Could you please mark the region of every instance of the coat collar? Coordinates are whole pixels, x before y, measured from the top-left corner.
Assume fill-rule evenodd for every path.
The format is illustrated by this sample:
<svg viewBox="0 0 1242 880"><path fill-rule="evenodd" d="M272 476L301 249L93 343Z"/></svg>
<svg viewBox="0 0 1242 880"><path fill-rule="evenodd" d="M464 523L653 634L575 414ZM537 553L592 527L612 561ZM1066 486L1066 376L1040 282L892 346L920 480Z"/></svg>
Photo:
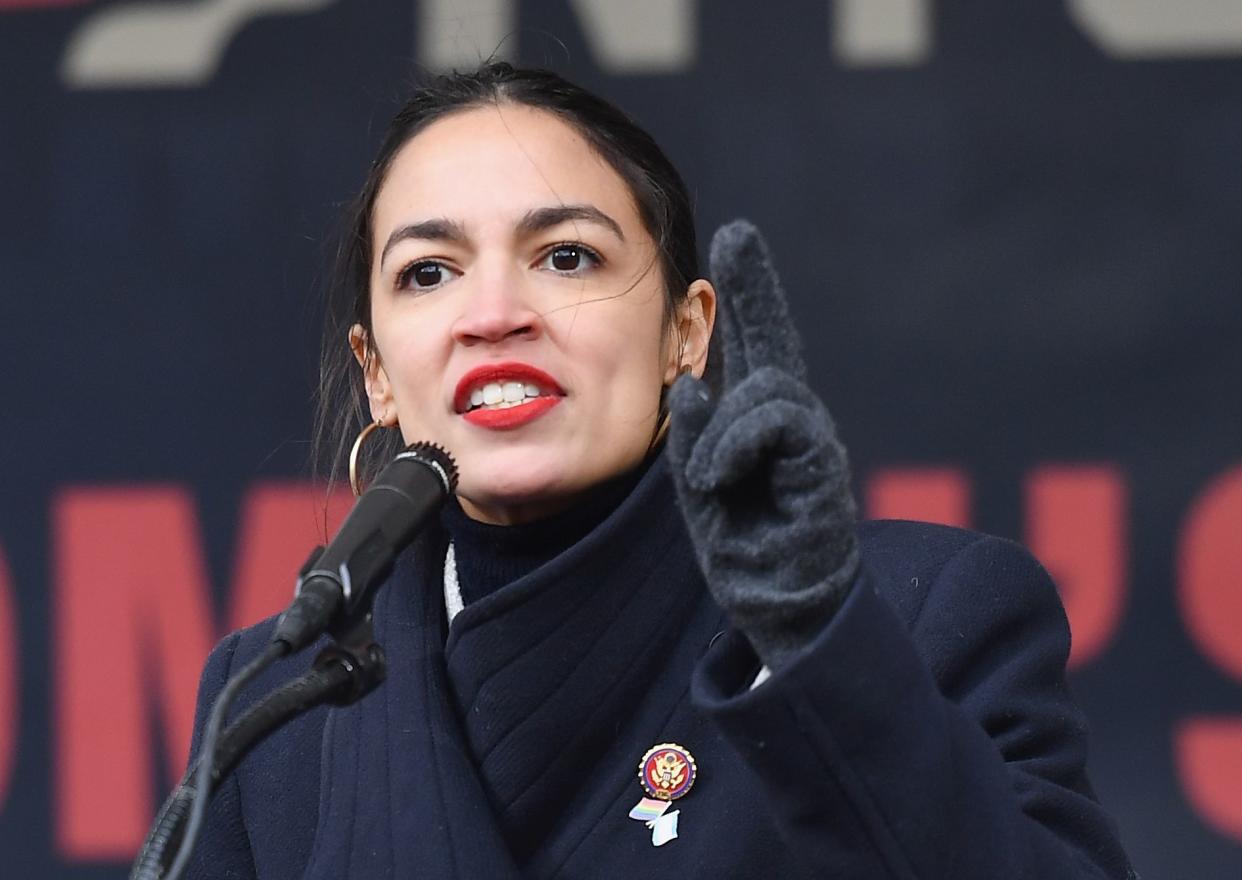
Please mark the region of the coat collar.
<svg viewBox="0 0 1242 880"><path fill-rule="evenodd" d="M593 800L591 788L625 779L666 719L686 701L691 667L721 623L721 615L706 597L664 461L660 457L615 511L581 541L524 577L464 608L447 635L441 585L446 536L439 529L425 534L402 559L376 604L376 634L389 656L389 677L382 689L355 706L332 712L325 732L319 830L307 877L515 877L570 823L568 814Z"/></svg>

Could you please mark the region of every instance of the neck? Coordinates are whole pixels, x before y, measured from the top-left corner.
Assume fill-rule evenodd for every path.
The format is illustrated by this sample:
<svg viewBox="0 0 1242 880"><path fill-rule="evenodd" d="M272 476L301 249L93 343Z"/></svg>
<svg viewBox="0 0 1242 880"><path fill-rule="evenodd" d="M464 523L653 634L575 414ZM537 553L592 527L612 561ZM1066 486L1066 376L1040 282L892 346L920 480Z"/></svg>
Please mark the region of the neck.
<svg viewBox="0 0 1242 880"><path fill-rule="evenodd" d="M572 501L538 518L505 524L480 520L474 516L473 506L461 499L452 499L444 508L441 519L454 544L458 578L464 602L469 604L522 577L563 552L595 529L620 503L630 492L646 470L645 464L574 497Z"/></svg>

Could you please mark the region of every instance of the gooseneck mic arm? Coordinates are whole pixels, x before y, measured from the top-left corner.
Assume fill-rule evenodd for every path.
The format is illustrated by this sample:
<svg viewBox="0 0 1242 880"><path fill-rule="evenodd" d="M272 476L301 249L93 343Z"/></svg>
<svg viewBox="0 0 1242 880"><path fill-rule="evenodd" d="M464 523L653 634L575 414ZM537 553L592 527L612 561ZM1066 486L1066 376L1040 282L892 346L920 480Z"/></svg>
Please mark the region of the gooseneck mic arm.
<svg viewBox="0 0 1242 880"><path fill-rule="evenodd" d="M363 697L383 681L386 669L383 651L373 640L371 613L375 590L388 575L396 558L456 487L457 473L451 455L432 443L416 443L406 448L381 473L356 504L329 546L314 550L298 577L295 600L278 620L269 648L226 683L212 709L197 758L159 812L130 874L131 880L177 880L184 871L204 820L208 801L226 774L262 739L296 716L326 702L345 706ZM319 653L310 671L268 695L221 732L227 709L239 691L276 660L303 649L326 631L334 642Z"/></svg>

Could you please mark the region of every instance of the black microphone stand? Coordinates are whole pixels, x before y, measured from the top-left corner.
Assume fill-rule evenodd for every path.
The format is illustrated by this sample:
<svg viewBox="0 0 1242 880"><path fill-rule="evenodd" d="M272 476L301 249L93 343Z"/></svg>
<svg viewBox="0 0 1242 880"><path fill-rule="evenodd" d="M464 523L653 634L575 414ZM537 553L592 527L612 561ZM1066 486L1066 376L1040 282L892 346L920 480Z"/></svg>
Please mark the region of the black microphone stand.
<svg viewBox="0 0 1242 880"><path fill-rule="evenodd" d="M254 747L287 722L323 704L347 706L361 699L381 684L386 676L386 660L382 648L374 640L371 609L372 599L369 595L366 601L328 631L334 641L319 651L310 670L272 692L225 728L216 750L208 797L214 795L220 783ZM180 845L196 794L195 783L199 765L206 756L200 753L160 809L131 872L129 880L156 880L165 876Z"/></svg>
<svg viewBox="0 0 1242 880"><path fill-rule="evenodd" d="M456 488L457 472L451 454L433 443L419 442L408 445L380 474L348 516L330 546L316 548L300 572L295 600L278 620L268 649L229 679L215 700L197 759L162 806L132 869L129 880L178 880L188 865L189 855L202 828L207 804L222 780L259 742L290 720L322 704L350 705L375 689L386 677L384 650L374 641L372 611L376 587L387 575L397 554L412 541L420 526ZM333 642L320 651L308 672L273 692L225 728L223 724L228 709L241 690L278 659L301 650L326 630Z"/></svg>

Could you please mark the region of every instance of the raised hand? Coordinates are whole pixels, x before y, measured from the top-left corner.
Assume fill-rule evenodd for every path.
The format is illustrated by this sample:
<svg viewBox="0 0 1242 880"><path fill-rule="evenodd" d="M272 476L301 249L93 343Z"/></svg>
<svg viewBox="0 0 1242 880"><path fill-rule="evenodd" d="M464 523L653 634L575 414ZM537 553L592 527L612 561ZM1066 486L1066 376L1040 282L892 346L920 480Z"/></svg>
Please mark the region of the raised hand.
<svg viewBox="0 0 1242 880"><path fill-rule="evenodd" d="M820 632L847 595L858 565L854 502L850 493L848 459L825 406L806 385L799 340L765 244L757 229L745 221L735 221L715 233L709 261L719 297L718 323L724 358L723 389L715 402L704 382L684 374L670 391L671 426L668 445L674 480L696 552L711 592L771 669L781 666Z"/></svg>

